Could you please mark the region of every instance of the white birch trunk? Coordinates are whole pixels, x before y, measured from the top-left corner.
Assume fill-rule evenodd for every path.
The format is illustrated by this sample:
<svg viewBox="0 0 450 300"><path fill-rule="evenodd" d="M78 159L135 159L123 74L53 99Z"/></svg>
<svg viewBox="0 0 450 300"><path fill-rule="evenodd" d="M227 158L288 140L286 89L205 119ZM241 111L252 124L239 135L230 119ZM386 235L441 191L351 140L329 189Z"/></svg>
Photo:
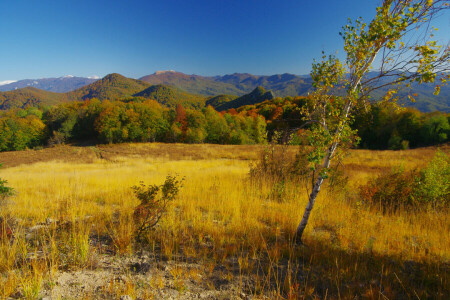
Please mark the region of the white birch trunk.
<svg viewBox="0 0 450 300"><path fill-rule="evenodd" d="M320 174L313 187L308 200L309 200L302 218L301 222L297 228L296 233L294 238L294 242L298 245L302 244L302 236L308 222L310 214L313 208L315 201L323 183L324 179ZM322 166L325 169L329 168L330 164L339 142L344 126L352 105L351 99L349 98L343 113L343 124L336 129L334 136L335 140L330 147L327 152L324 162ZM380 49L374 52L371 58L367 63L360 74L364 74L368 69L375 59ZM354 92L361 81L362 77L360 77L352 83L350 90Z"/></svg>
<svg viewBox="0 0 450 300"><path fill-rule="evenodd" d="M314 205L315 201L320 190L324 180L320 174L309 196L309 200L304 213L301 221L297 229L295 237L295 244L302 244L302 241L301 241L303 233L308 221L309 217ZM323 167L328 168L331 162L331 160L339 142L334 142L327 153Z"/></svg>

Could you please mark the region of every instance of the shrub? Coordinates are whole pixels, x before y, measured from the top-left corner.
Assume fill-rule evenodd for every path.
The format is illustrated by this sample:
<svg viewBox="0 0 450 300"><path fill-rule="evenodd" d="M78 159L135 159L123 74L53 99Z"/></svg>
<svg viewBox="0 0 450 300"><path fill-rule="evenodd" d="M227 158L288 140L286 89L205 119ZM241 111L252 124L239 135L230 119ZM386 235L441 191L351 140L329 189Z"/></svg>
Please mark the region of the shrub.
<svg viewBox="0 0 450 300"><path fill-rule="evenodd" d="M413 194L415 182L415 178L417 175L416 171L405 172L402 168L396 168L386 174L382 174L371 180L365 185L360 188L360 197L362 201L371 206L379 209L384 213L389 212L393 212L397 210L401 207L411 207L414 201Z"/></svg>
<svg viewBox="0 0 450 300"><path fill-rule="evenodd" d="M447 206L450 196L450 156L438 150L435 155L426 168L420 171L419 175L416 179L416 183L415 196L419 202L429 204L435 207L440 207Z"/></svg>
<svg viewBox="0 0 450 300"><path fill-rule="evenodd" d="M7 182L8 184L7 180L2 180L4 179L0 178L0 201L5 199L7 197L12 195L13 193L13 188L6 186ZM2 165L3 164L0 164L0 169Z"/></svg>
<svg viewBox="0 0 450 300"><path fill-rule="evenodd" d="M298 152L288 151L293 148L284 143L291 139L284 133L276 130L272 135L270 144L268 145L261 151L257 161L250 166L250 178L252 181L267 182L274 184L278 184L281 182L292 181L296 180L309 173L309 163L307 159L307 152L305 151L305 147L300 147Z"/></svg>
<svg viewBox="0 0 450 300"><path fill-rule="evenodd" d="M132 187L136 197L142 202L135 208L133 216L136 227L136 231L135 231L137 239L141 238L143 233L154 227L160 220L166 211L169 203L174 200L182 186L183 178L179 180L174 176L168 175L163 185L152 185L146 186L141 182L139 186Z"/></svg>
<svg viewBox="0 0 450 300"><path fill-rule="evenodd" d="M435 155L426 168L418 171L416 170L406 172L401 168L397 168L386 174L382 174L371 180L365 185L360 187L359 196L362 201L372 206L380 209L383 213L397 211L400 207L421 209L429 207L436 208L448 206L448 200L450 197L450 156L438 150Z"/></svg>

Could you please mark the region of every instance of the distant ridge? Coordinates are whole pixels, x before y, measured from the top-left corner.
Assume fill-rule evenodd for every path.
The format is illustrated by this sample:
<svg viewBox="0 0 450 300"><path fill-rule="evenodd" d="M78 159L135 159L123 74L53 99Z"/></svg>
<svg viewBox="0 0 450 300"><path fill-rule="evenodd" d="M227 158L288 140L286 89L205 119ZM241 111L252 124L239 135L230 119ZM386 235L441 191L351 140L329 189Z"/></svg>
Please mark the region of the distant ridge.
<svg viewBox="0 0 450 300"><path fill-rule="evenodd" d="M309 75L298 75L286 73L267 76L263 75L254 75L247 73L236 73L220 76L209 76L188 75L171 70L159 72L142 77L141 79L152 84L164 84L174 86L194 94L209 96L215 96L206 102L213 106L218 105L219 98L214 98L218 95L221 95L220 101L226 100L222 95L237 96L241 96L249 93L259 86L272 91L274 96L280 97L293 96L305 96L312 90L312 80ZM437 96L433 95L434 88L433 84L413 84L411 93L417 93L416 102L412 102L407 99L407 95L405 91L399 93L400 98L404 98L398 102L409 107L413 107L425 112L437 110L445 112L450 112L450 85L442 86L440 94ZM381 98L387 92L388 86L372 94L372 99L376 100Z"/></svg>
<svg viewBox="0 0 450 300"><path fill-rule="evenodd" d="M231 84L216 82L211 77L207 77L196 75L189 75L171 70L169 71L158 71L152 74L140 78L140 80L144 81L152 85L162 84L174 86L187 92L194 94L206 96L215 96L221 94L242 95L247 93Z"/></svg>
<svg viewBox="0 0 450 300"><path fill-rule="evenodd" d="M165 84L175 86L191 93L208 96L227 95L241 96L249 93L259 86L261 86L268 90L272 90L276 96L282 97L289 96L293 96L307 93L311 87L312 80L307 76L301 76L288 73L268 76L258 75L254 75L247 73L236 73L220 76L209 76L189 75L171 70L169 71L158 71L152 74L139 78L142 80L151 84Z"/></svg>
<svg viewBox="0 0 450 300"><path fill-rule="evenodd" d="M78 77L70 75L55 78L29 79L14 81L4 82L4 84L0 85L0 91L10 91L28 87L31 87L51 92L62 93L69 92L95 82L99 78L92 78Z"/></svg>

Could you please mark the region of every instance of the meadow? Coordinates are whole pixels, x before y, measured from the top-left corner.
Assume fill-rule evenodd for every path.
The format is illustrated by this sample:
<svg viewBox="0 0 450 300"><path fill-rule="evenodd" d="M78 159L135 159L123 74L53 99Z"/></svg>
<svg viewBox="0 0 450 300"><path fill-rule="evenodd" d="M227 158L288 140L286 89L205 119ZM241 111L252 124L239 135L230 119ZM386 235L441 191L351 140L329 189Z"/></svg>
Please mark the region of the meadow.
<svg viewBox="0 0 450 300"><path fill-rule="evenodd" d="M336 187L325 186L319 196L304 235L305 246L294 247L292 239L307 202L306 185L290 183L275 186L267 182L255 182L249 179L250 165L256 161L266 146L197 145L152 143L87 146L60 146L47 149L0 153L0 175L15 191L15 195L4 200L0 213L13 230L13 237L7 237L5 233L0 241L0 298L97 299L148 299L189 299L199 297L210 299L352 299L445 298L449 297L450 221L448 209L413 211L402 209L388 215L358 202L358 187L370 179L399 165L406 169L422 168L433 157L436 147L399 151L350 150L342 163L349 184ZM156 227L146 235L145 241L135 242L133 235L133 211L139 203L131 187L140 184L162 184L169 173L184 179L180 192ZM285 155L294 154L298 148L291 145ZM443 146L442 151L449 153L449 146Z"/></svg>

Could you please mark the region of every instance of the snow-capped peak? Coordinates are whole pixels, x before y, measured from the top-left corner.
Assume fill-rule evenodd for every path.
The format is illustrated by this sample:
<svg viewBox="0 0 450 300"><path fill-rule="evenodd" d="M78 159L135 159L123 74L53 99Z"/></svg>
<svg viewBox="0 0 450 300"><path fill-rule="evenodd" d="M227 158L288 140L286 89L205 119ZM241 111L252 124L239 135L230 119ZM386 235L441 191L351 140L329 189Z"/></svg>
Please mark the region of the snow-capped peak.
<svg viewBox="0 0 450 300"><path fill-rule="evenodd" d="M91 79L97 79L101 78L97 75L91 75L93 76L89 76L86 78Z"/></svg>
<svg viewBox="0 0 450 300"><path fill-rule="evenodd" d="M6 80L4 81L0 81L0 86L10 84L18 81L16 80Z"/></svg>

